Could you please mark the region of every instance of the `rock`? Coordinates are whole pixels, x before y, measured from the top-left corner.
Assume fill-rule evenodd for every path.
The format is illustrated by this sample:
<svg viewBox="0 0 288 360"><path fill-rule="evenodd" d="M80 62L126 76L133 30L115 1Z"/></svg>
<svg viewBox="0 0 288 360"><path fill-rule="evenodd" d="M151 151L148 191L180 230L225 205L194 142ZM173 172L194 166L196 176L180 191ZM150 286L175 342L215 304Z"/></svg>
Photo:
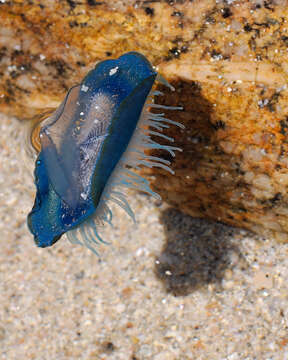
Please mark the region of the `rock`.
<svg viewBox="0 0 288 360"><path fill-rule="evenodd" d="M125 52L133 50L142 52L177 89L174 93L166 91L161 103L169 105L183 105L184 111L170 112L169 117L185 124L186 129L182 131L173 127L167 132L184 151L173 160L174 177L158 170L144 171L149 175L154 175L153 186L167 202L194 216L207 217L252 230L262 235L273 236L282 241L288 240L288 199L287 195L288 177L287 165L288 101L287 77L288 61L287 1L275 0L236 1L206 0L184 1L117 1L73 0L58 2L51 0L33 2L1 0L0 5L0 111L22 118L30 118L39 112L57 106L70 86L78 82L99 60L117 57Z"/></svg>

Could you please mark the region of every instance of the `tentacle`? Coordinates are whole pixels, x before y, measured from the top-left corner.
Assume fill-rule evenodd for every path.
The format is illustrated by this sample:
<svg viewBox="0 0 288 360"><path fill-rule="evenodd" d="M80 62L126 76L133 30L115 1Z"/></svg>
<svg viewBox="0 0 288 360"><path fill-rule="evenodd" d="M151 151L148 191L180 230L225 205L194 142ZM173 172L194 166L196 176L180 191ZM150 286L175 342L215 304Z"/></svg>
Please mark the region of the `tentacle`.
<svg viewBox="0 0 288 360"><path fill-rule="evenodd" d="M175 91L175 89L162 75L158 73L156 78L156 82L157 81L162 84L169 88L170 90Z"/></svg>
<svg viewBox="0 0 288 360"><path fill-rule="evenodd" d="M167 151L173 158L176 151L183 151L178 147L169 145L169 144L161 144L154 140L154 136L165 140L169 142L174 142L173 138L163 134L163 129L168 128L172 125L178 126L183 129L185 127L180 123L166 118L164 113L154 113L148 110L151 108L170 110L181 110L183 107L175 106L167 106L154 103L154 96L164 95L159 91L153 89L148 97L140 118L136 129L126 151L119 162L113 174L106 185L96 212L94 217L91 218L78 228L67 233L68 237L71 242L87 246L91 250L98 255L96 248L102 243L107 244L99 234L99 228L106 223L112 226L113 214L109 204L114 203L121 208L136 222L134 213L127 200L125 193L122 189L132 189L145 192L157 199L161 200L161 196L152 190L149 181L132 170L139 170L143 166L150 168L155 167L161 168L173 174L175 172L170 168L171 162L159 156L150 155L145 153L146 150L162 150ZM172 89L174 89L167 81L160 76L156 80Z"/></svg>
<svg viewBox="0 0 288 360"><path fill-rule="evenodd" d="M83 225L79 227L80 232L83 242L83 244L87 247L94 253L98 256L99 256L99 254L96 250L95 248L95 244L98 244L94 241L91 241L88 237L85 231L85 225L84 227Z"/></svg>
<svg viewBox="0 0 288 360"><path fill-rule="evenodd" d="M91 218L87 224L87 228L88 228L91 234L91 237L95 243L99 244L99 242L107 245L110 245L110 243L103 240L103 239L99 234L97 227L94 221ZM92 230L95 236L99 241L98 243L94 237L92 233Z"/></svg>
<svg viewBox="0 0 288 360"><path fill-rule="evenodd" d="M122 193L115 191L111 191L111 193L109 197L109 201L111 201L117 204L118 205L132 218L133 222L136 222L135 216L133 211L128 202L126 198Z"/></svg>

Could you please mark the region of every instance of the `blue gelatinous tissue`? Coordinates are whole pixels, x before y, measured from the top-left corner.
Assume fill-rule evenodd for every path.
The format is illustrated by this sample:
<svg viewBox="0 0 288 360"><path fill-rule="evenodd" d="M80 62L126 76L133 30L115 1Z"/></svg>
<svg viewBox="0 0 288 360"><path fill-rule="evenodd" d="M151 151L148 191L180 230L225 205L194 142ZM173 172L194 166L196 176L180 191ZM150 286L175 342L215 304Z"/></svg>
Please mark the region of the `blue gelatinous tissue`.
<svg viewBox="0 0 288 360"><path fill-rule="evenodd" d="M63 102L56 111L42 122L39 134L39 153L36 161L34 174L37 191L34 206L28 217L28 225L37 245L41 247L52 246L65 232L71 242L83 244L96 253L95 244L103 241L99 234L99 227L105 223L111 224L113 215L109 205L112 201L119 205L134 219L134 215L121 188L134 188L148 193L155 197L160 197L151 190L148 181L132 170L141 166L157 166L174 173L169 167L170 162L159 157L146 155L143 151L149 149L164 149L175 157L175 150L181 149L168 145L162 145L152 139L151 135L170 141L174 141L162 133L163 128L167 128L171 124L182 127L184 126L164 117L164 113L153 113L148 110L154 107L174 110L181 108L164 106L155 104L153 98L162 94L152 89L155 79L172 88L162 77L158 75L145 57L137 52L130 52L114 60L108 60L98 63L94 69L90 71L80 84L71 88Z"/></svg>

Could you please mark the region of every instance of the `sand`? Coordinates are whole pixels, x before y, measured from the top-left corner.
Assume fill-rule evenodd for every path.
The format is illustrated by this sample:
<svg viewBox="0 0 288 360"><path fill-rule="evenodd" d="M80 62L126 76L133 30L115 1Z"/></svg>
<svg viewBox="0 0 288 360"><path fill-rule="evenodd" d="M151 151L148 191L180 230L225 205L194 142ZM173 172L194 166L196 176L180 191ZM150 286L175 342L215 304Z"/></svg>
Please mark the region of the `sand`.
<svg viewBox="0 0 288 360"><path fill-rule="evenodd" d="M106 228L104 236L112 245L99 247L100 258L84 247L71 245L65 237L51 248L41 249L36 247L26 225L26 217L33 204L34 188L31 170L25 165L23 143L26 127L15 119L0 115L0 235L1 240L0 263L0 359L48 359L142 360L151 359L160 360L187 359L220 360L288 359L287 303L288 245L276 243L273 239L263 239L240 229L234 229L223 224L194 219L142 194L129 193L129 200L138 220L136 226L121 209L115 209L115 228Z"/></svg>

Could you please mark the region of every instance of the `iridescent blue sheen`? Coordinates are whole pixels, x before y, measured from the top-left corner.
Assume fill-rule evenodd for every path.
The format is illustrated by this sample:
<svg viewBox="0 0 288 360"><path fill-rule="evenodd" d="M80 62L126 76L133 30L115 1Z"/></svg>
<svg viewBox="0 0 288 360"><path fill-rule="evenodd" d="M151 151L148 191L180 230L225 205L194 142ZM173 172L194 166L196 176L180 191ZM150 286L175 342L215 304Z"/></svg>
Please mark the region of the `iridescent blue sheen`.
<svg viewBox="0 0 288 360"><path fill-rule="evenodd" d="M34 174L37 191L34 206L28 217L28 226L34 237L36 244L40 247L51 246L66 232L78 226L91 217L95 212L109 178L126 149L135 130L147 97L151 90L157 74L144 56L135 52L130 52L114 60L108 60L98 63L94 69L90 71L80 84L70 89L65 99L58 109L47 119L43 123L40 132L41 149L36 161Z"/></svg>

